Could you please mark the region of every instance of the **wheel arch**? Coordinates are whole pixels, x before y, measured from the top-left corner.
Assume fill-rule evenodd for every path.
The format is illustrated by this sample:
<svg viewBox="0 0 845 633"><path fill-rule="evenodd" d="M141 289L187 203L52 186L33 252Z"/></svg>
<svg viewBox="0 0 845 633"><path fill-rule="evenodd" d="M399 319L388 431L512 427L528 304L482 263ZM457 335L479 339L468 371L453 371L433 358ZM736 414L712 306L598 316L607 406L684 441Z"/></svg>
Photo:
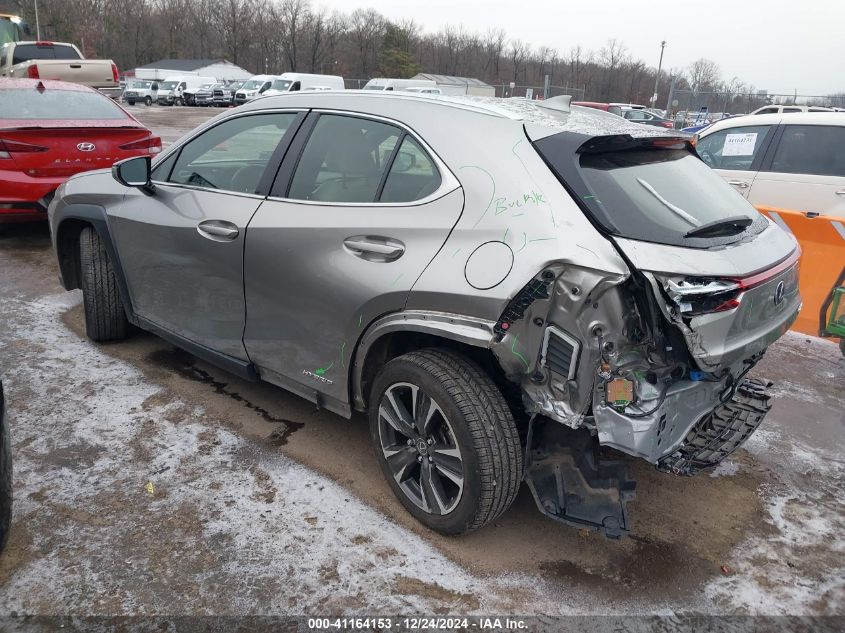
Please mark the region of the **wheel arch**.
<svg viewBox="0 0 845 633"><path fill-rule="evenodd" d="M62 285L66 290L81 289L81 261L79 241L80 235L85 228L90 227L96 231L102 240L116 276L122 301L130 320L133 314L125 276L114 244L105 209L99 205L83 204L71 204L57 210L53 219L54 233L54 244L59 266Z"/></svg>
<svg viewBox="0 0 845 633"><path fill-rule="evenodd" d="M487 371L497 373L501 370L490 348L494 340L493 328L496 323L481 319L446 313L421 311L404 311L382 317L370 325L358 344L351 369L351 395L354 408L360 411L366 411L369 391L374 379L381 367L394 358L415 350L435 347L448 348L462 353L476 362Z"/></svg>

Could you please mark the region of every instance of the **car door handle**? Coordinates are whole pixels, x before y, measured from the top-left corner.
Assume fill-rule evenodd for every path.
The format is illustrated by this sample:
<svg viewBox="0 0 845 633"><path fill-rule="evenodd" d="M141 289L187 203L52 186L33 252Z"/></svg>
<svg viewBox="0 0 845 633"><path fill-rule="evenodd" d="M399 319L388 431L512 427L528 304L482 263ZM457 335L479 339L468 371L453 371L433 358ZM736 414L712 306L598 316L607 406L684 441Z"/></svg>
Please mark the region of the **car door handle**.
<svg viewBox="0 0 845 633"><path fill-rule="evenodd" d="M239 235L239 231L236 225L230 222L218 220L207 220L202 222L196 227L199 234L208 239L215 241L232 241Z"/></svg>
<svg viewBox="0 0 845 633"><path fill-rule="evenodd" d="M729 184L743 189L749 187L748 182L739 180L729 180L728 183Z"/></svg>
<svg viewBox="0 0 845 633"><path fill-rule="evenodd" d="M369 261L379 261L384 262L393 261L401 257L404 252L404 245L399 241L384 237L378 236L354 236L344 240L343 245L353 254Z"/></svg>
<svg viewBox="0 0 845 633"><path fill-rule="evenodd" d="M836 190L835 194L841 196L845 196L845 189L837 191Z"/></svg>

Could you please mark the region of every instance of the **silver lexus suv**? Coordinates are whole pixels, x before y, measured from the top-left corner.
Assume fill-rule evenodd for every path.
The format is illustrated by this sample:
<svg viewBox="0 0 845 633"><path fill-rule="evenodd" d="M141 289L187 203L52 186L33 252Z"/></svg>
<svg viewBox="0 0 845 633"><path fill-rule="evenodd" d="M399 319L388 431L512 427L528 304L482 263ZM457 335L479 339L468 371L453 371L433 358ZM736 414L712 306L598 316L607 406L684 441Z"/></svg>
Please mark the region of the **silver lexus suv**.
<svg viewBox="0 0 845 633"><path fill-rule="evenodd" d="M59 188L48 212L64 288L82 288L88 335L95 341L122 339L133 324L239 376L274 383L344 417L367 411L375 451L388 483L409 512L434 530L454 534L481 527L508 509L524 479L543 514L615 538L630 530L625 504L634 494L622 453L647 460L666 473L690 475L723 459L753 432L770 408L767 383L746 376L771 343L787 330L801 308L796 276L800 250L794 239L764 217L700 161L684 139L598 111L570 106L568 96L540 102L348 92L295 94L258 99L204 123L155 159L132 158L107 171L81 173Z"/></svg>

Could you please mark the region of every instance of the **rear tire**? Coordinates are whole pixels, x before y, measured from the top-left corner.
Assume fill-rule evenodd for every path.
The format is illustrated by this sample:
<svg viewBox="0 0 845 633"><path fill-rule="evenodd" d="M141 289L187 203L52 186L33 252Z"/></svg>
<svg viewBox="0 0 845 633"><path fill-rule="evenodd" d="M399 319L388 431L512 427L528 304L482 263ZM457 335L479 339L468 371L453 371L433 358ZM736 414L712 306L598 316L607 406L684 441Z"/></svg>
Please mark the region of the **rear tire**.
<svg viewBox="0 0 845 633"><path fill-rule="evenodd" d="M401 503L415 518L428 527L444 534L459 534L480 528L499 517L511 504L516 496L523 476L522 449L513 417L504 398L489 376L467 358L448 350L426 349L401 356L387 363L375 379L371 393L369 417L371 435L383 474Z"/></svg>
<svg viewBox="0 0 845 633"><path fill-rule="evenodd" d="M144 102L146 106L151 106L153 101L152 102L152 98L150 96L146 96L148 97L145 97Z"/></svg>
<svg viewBox="0 0 845 633"><path fill-rule="evenodd" d="M133 100L127 100L128 105L133 106L135 105L135 101Z"/></svg>
<svg viewBox="0 0 845 633"><path fill-rule="evenodd" d="M80 252L83 298L87 335L92 340L99 342L125 339L127 335L128 324L124 308L120 297L117 279L101 238L92 227L87 227L80 233Z"/></svg>

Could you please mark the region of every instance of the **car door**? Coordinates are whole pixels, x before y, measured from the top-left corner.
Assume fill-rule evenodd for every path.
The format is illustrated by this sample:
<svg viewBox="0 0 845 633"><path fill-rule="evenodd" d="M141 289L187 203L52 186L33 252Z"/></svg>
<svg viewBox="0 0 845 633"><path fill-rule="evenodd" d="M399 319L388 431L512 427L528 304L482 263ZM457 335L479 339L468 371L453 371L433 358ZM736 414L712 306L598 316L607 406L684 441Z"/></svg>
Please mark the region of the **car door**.
<svg viewBox="0 0 845 633"><path fill-rule="evenodd" d="M772 125L748 125L726 128L700 138L696 145L696 151L703 161L707 164L740 194L747 198L748 194L776 127Z"/></svg>
<svg viewBox="0 0 845 633"><path fill-rule="evenodd" d="M243 254L246 227L267 192L281 160L281 153L305 115L297 112L250 113L227 119L197 135L157 164L153 172L155 190L151 195L135 188L128 190L123 204L110 219L134 311L140 317L162 328L202 346L241 360L248 359L242 343L245 305L243 291Z"/></svg>
<svg viewBox="0 0 845 633"><path fill-rule="evenodd" d="M244 340L247 350L265 380L279 384L338 412L347 412L349 367L357 342L367 325L381 315L403 309L410 289L447 238L462 212L464 196L456 178L423 142L398 123L361 115L313 112L309 116L286 157L270 197L261 206L248 227L245 256L245 286L247 318Z"/></svg>
<svg viewBox="0 0 845 633"><path fill-rule="evenodd" d="M785 124L769 161L764 163L751 188L748 198L752 204L845 217L845 125L799 125Z"/></svg>

